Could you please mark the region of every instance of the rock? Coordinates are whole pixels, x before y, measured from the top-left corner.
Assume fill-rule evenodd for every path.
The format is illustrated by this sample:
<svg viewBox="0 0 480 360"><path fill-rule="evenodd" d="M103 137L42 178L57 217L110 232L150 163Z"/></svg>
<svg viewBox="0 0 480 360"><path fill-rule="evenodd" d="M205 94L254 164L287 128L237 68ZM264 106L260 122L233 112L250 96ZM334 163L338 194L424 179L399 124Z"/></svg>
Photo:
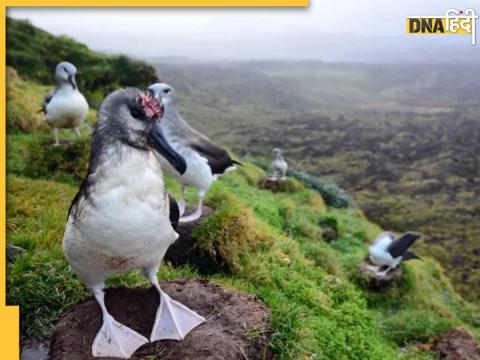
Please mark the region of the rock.
<svg viewBox="0 0 480 360"><path fill-rule="evenodd" d="M447 331L434 346L434 350L438 351L440 355L448 360L480 360L480 346L473 337L464 329L459 328Z"/></svg>
<svg viewBox="0 0 480 360"><path fill-rule="evenodd" d="M22 254L26 252L26 250L21 247L7 244L6 249L6 251L7 261L13 263L18 255Z"/></svg>
<svg viewBox="0 0 480 360"><path fill-rule="evenodd" d="M322 237L326 242L330 242L336 240L338 236L337 231L337 230L331 227L328 227L322 231Z"/></svg>
<svg viewBox="0 0 480 360"><path fill-rule="evenodd" d="M390 286L395 283L399 283L403 278L403 271L401 266L399 266L395 269L388 272L386 276L382 277L377 276L376 273L369 269L368 267L373 265L367 257L359 266L359 270L362 282L364 283L365 288L369 290L376 291L384 289Z"/></svg>
<svg viewBox="0 0 480 360"><path fill-rule="evenodd" d="M198 220L187 223L179 223L175 231L179 234L179 237L168 249L164 258L164 261L169 261L172 265L177 266L188 264L203 274L212 274L218 272L221 267L221 259L216 259L212 254L208 254L196 246L196 240L192 233L197 226L206 220L208 216L212 213L213 209L204 205L202 211L202 215ZM194 207L188 205L185 213L188 214L194 211Z"/></svg>
<svg viewBox="0 0 480 360"><path fill-rule="evenodd" d="M48 360L48 354L49 344L48 339L23 338L22 338L21 341L21 349L20 360Z"/></svg>
<svg viewBox="0 0 480 360"><path fill-rule="evenodd" d="M160 283L162 289L174 299L181 302L207 319L207 321L196 328L181 341L165 340L145 345L138 350L131 359L160 359L164 360L181 359L272 359L272 354L267 344L270 333L267 307L255 297L221 287L205 280L186 279L182 280L167 281ZM92 342L101 325L101 311L95 300L91 299L76 305L65 313L58 322L51 337L50 360L93 360L91 353ZM106 306L117 320L137 331L148 338L153 325L160 297L154 288L147 289L139 288L132 289L124 288L106 289Z"/></svg>

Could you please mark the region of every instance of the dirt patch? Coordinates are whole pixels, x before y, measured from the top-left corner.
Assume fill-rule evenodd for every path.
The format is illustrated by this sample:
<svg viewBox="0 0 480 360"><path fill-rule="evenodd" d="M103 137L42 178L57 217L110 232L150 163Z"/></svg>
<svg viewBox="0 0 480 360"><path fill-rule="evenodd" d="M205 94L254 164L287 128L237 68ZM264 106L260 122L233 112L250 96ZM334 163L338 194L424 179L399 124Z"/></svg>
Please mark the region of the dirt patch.
<svg viewBox="0 0 480 360"><path fill-rule="evenodd" d="M164 360L183 359L271 359L272 355L267 345L270 333L267 307L255 297L229 290L204 280L175 280L161 283L161 288L175 300L179 301L206 318L206 322L195 329L181 341L165 340L146 345L137 350L132 359L160 359ZM50 360L81 360L94 359L91 354L91 348L94 337L101 326L101 310L93 298L75 306L64 314L56 326L51 339ZM153 325L159 302L159 296L155 289L138 289L117 288L106 290L106 306L117 321L128 326L148 338Z"/></svg>
<svg viewBox="0 0 480 360"><path fill-rule="evenodd" d="M465 330L460 328L458 329L453 329L444 334L439 341L435 344L434 349L439 352L442 357L448 360L480 360L480 346L473 337Z"/></svg>

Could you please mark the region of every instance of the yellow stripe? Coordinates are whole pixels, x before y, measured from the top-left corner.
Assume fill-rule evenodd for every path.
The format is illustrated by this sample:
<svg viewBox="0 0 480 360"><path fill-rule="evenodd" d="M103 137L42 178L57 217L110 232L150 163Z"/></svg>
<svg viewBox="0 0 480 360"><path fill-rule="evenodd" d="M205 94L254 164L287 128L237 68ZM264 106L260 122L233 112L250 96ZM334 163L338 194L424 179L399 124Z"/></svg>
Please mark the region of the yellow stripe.
<svg viewBox="0 0 480 360"><path fill-rule="evenodd" d="M22 1L12 0L6 0L4 5L21 7L34 6L53 6L70 7L87 6L98 7L102 6L131 7L142 7L146 6L151 7L234 7L306 7L310 4L308 0L156 0L140 0L135 2L129 1L123 1L105 0L97 1L93 0L79 1L71 1L67 3L65 1L55 0L40 1L36 0L26 0Z"/></svg>

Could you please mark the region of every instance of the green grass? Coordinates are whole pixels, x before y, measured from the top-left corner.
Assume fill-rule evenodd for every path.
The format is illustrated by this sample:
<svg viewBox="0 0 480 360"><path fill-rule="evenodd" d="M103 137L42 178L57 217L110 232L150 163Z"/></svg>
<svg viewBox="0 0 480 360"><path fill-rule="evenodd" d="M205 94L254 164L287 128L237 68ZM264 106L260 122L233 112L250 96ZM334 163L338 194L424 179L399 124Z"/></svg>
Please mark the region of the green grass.
<svg viewBox="0 0 480 360"><path fill-rule="evenodd" d="M225 270L207 277L221 285L258 295L270 308L272 332L271 345L278 359L434 359L432 354L411 349L399 352L398 348L417 342L429 342L453 326L463 325L478 337L479 320L472 315L478 309L463 301L454 291L437 263L432 259L407 264L405 280L402 284L383 293L369 293L357 282L356 267L366 254L366 243L381 230L366 220L358 209L336 209L326 207L319 193L298 182L294 191L275 193L259 189L256 185L265 174L261 169L247 162L242 168L219 179L208 194L207 203L217 210L195 232L199 246L206 252L220 257ZM14 150L45 136L40 135L16 135L9 138L11 146L8 155L11 172L16 169L17 175L10 174L8 181L8 241L28 249L15 264L8 266L8 304L20 304L22 313L22 334L47 335L62 311L90 294L71 271L63 257L61 245L67 210L77 188L74 177L65 181L57 174L48 179L28 178L28 169L18 170L21 161ZM147 282L137 271L109 279L108 286L148 286ZM181 277L201 277L195 270L188 267L174 268L168 265L161 268L159 275L162 279ZM338 229L338 239L330 243L322 241L322 228L333 225ZM170 178L166 184L175 195L179 188ZM189 191L186 198L192 201L196 196L195 191Z"/></svg>

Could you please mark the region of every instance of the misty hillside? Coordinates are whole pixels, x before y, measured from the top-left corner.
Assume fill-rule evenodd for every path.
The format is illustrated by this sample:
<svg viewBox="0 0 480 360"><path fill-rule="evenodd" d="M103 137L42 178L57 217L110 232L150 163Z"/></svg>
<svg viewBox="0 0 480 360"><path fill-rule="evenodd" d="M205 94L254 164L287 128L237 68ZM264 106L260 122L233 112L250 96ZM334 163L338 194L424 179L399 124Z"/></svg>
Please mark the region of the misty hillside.
<svg viewBox="0 0 480 360"><path fill-rule="evenodd" d="M292 62L183 63L178 65L167 62L156 65L162 79L174 85L180 98L178 105L185 118L201 130L237 151L268 157L273 147L281 147L296 168L307 169L317 175L329 177L354 193L360 205L372 219L384 226L398 231L416 229L426 234L423 253L434 255L445 264L454 283L463 294L474 301L480 297L480 244L480 208L477 200L480 194L480 169L479 165L480 119L479 66L455 66L334 64L317 62Z"/></svg>

